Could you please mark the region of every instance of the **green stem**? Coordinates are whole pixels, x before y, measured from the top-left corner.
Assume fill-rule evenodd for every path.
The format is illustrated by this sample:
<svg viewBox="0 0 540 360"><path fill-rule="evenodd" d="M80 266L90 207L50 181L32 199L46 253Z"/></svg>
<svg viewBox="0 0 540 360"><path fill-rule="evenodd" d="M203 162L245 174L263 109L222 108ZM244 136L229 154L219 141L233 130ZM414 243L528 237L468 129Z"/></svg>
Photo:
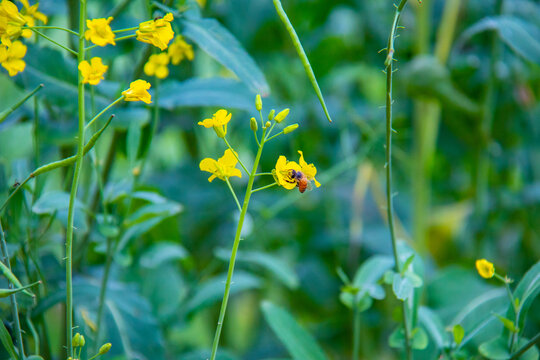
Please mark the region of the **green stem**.
<svg viewBox="0 0 540 360"><path fill-rule="evenodd" d="M274 175L270 172L264 172L262 173L257 173L253 176L257 176L270 175Z"/></svg>
<svg viewBox="0 0 540 360"><path fill-rule="evenodd" d="M116 41L120 41L132 38L137 36L136 34L132 34L127 36L119 37L114 39L116 43ZM98 46L99 45L92 45L85 48L85 51L87 51L94 48Z"/></svg>
<svg viewBox="0 0 540 360"><path fill-rule="evenodd" d="M225 180L234 199L239 211L243 210L242 209L242 208L237 197L235 192L230 183L229 178L225 178Z"/></svg>
<svg viewBox="0 0 540 360"><path fill-rule="evenodd" d="M361 312L355 307L354 311L353 328L353 360L359 360L360 356L360 328Z"/></svg>
<svg viewBox="0 0 540 360"><path fill-rule="evenodd" d="M240 242L240 237L248 207L251 195L256 172L258 167L264 144L264 140L263 140L258 150L253 166L252 171L249 175L249 179L243 203L241 210L230 259L225 288L217 325L212 347L211 357L210 360L215 360L219 344L220 337L226 311L235 264L237 252ZM263 139L264 139L265 131L263 131Z"/></svg>
<svg viewBox="0 0 540 360"><path fill-rule="evenodd" d="M401 0L396 9L387 47L387 57L385 61L386 73L386 145L385 153L386 159L386 186L387 208L387 216L392 246L396 272L401 272L394 225L393 202L392 179L392 135L393 131L392 124L392 86L393 68L394 42L401 13L408 0ZM403 325L405 337L405 347L406 357L408 360L412 359L412 355L409 330L406 301L402 301L402 307Z"/></svg>
<svg viewBox="0 0 540 360"><path fill-rule="evenodd" d="M137 26L135 27L128 28L115 30L111 31L114 33L117 33L129 31L137 30L140 28ZM118 40L117 38L116 40Z"/></svg>
<svg viewBox="0 0 540 360"><path fill-rule="evenodd" d="M508 360L516 360L520 358L520 356L524 354L524 353L538 342L540 341L540 333L539 333L533 337L530 341L517 351L513 354L511 356Z"/></svg>
<svg viewBox="0 0 540 360"><path fill-rule="evenodd" d="M107 285L109 277L114 252L112 248L112 239L107 237L107 248L106 252L107 254L105 266L100 289L96 326L96 342L95 340L96 352L99 348L98 347L100 343L100 332L102 324L104 307L106 295Z"/></svg>
<svg viewBox="0 0 540 360"><path fill-rule="evenodd" d="M121 96L106 107L102 110L89 121L84 128L85 131L89 129L92 124L108 110L119 102L123 100L125 96Z"/></svg>
<svg viewBox="0 0 540 360"><path fill-rule="evenodd" d="M67 353L68 357L73 357L72 335L73 325L73 300L72 277L72 252L73 238L74 208L83 160L84 152L85 116L85 102L83 78L82 74L78 72L78 139L77 153L68 209L68 213L66 237L66 339ZM86 20L86 0L80 0L79 27L79 43L78 64L85 60L85 47L84 28Z"/></svg>
<svg viewBox="0 0 540 360"><path fill-rule="evenodd" d="M280 135L281 135L285 132L283 131L280 132L267 139L266 141L269 141Z"/></svg>
<svg viewBox="0 0 540 360"><path fill-rule="evenodd" d="M264 142L266 142L270 139L268 139L276 124L276 122L274 122L268 131L265 138L264 137Z"/></svg>
<svg viewBox="0 0 540 360"><path fill-rule="evenodd" d="M57 42L51 38L45 35L39 31L33 28L29 28L33 31L38 35L44 38L54 44L62 48L67 51L76 56L78 56L78 52L75 51ZM85 0L80 0L83 1Z"/></svg>
<svg viewBox="0 0 540 360"><path fill-rule="evenodd" d="M22 99L19 102L0 113L0 123L1 123L12 113L18 108L21 106L30 98L36 93L44 87L44 84L40 84L33 90L29 93Z"/></svg>
<svg viewBox="0 0 540 360"><path fill-rule="evenodd" d="M254 137L256 141L258 147L259 145L260 147L260 143L257 136L257 132L255 131L253 131Z"/></svg>
<svg viewBox="0 0 540 360"><path fill-rule="evenodd" d="M23 343L19 317L18 306L15 294L9 296L10 298L12 311L12 315L14 324L15 336L17 344L21 357L23 360L26 358L24 350L24 343ZM2 225L0 220L0 236L1 248L3 257L3 261L11 272L11 267L10 263L8 250ZM13 284L10 282L8 282L8 286L11 290L13 288Z"/></svg>
<svg viewBox="0 0 540 360"><path fill-rule="evenodd" d="M274 183L264 186L258 188L251 191L253 192L250 193L254 193L268 188L272 187L276 185L278 185L275 181Z"/></svg>
<svg viewBox="0 0 540 360"><path fill-rule="evenodd" d="M225 142L228 147L232 152L235 157L238 161L241 166L247 175L250 175L250 173L247 169L246 167L240 159L237 154L233 149L227 140L226 137L223 137L224 142Z"/></svg>
<svg viewBox="0 0 540 360"><path fill-rule="evenodd" d="M64 27L52 26L34 26L30 27L23 27L23 29L27 28L32 30L33 29L53 29L65 31L79 37L79 33L76 32L70 29Z"/></svg>

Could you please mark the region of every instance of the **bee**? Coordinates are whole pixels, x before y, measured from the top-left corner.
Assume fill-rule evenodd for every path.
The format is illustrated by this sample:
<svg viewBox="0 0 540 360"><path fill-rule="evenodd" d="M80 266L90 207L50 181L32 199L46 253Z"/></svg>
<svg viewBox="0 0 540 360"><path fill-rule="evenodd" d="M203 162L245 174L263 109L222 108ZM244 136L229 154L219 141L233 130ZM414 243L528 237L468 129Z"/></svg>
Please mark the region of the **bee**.
<svg viewBox="0 0 540 360"><path fill-rule="evenodd" d="M300 193L305 193L306 189L311 190L311 182L307 177L305 174L300 171L295 171L295 169L291 170L291 178L295 181Z"/></svg>

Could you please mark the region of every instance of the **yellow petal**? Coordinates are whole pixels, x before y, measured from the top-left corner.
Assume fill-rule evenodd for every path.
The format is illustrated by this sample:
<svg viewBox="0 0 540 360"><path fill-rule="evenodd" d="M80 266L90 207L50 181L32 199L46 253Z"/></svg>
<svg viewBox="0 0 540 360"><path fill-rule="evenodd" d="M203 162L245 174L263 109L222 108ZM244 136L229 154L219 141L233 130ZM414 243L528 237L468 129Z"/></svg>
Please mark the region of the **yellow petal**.
<svg viewBox="0 0 540 360"><path fill-rule="evenodd" d="M212 128L214 125L214 120L212 119L204 119L203 121L199 121L198 124L199 125L204 126L206 128Z"/></svg>
<svg viewBox="0 0 540 360"><path fill-rule="evenodd" d="M227 149L222 157L218 159L218 163L223 167L235 167L238 161L234 153L229 149Z"/></svg>

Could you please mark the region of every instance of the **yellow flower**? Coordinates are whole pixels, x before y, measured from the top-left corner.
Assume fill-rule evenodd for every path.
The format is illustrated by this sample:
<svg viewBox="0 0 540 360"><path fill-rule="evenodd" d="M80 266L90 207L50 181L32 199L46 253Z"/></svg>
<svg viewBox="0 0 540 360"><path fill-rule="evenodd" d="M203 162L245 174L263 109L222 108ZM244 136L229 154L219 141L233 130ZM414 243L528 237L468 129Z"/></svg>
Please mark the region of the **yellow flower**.
<svg viewBox="0 0 540 360"><path fill-rule="evenodd" d="M13 3L7 0L3 0L0 4L0 37L3 44L8 46L11 45L11 41L22 35L22 36L27 38L31 36L32 31L29 29L21 29L27 23L27 19L19 12L17 6Z"/></svg>
<svg viewBox="0 0 540 360"><path fill-rule="evenodd" d="M139 28L136 32L137 40L154 45L162 50L166 49L170 40L174 37L174 33L171 27L170 23L174 19L172 13L167 13L164 17L151 20L144 22L139 24Z"/></svg>
<svg viewBox="0 0 540 360"><path fill-rule="evenodd" d="M216 132L218 136L223 138L227 132L227 123L231 120L232 114L227 112L225 109L221 109L214 113L212 119L207 119L198 122L198 125L204 126L205 128L209 128L213 127Z"/></svg>
<svg viewBox="0 0 540 360"><path fill-rule="evenodd" d="M238 161L236 155L229 149L227 149L222 157L217 160L212 159L208 158L203 159L200 163L200 170L209 172L213 174L209 177L208 181L212 182L216 177L224 181L228 178L233 176L242 177L241 171L235 167Z"/></svg>
<svg viewBox="0 0 540 360"><path fill-rule="evenodd" d="M108 67L102 63L102 59L98 57L93 57L90 61L90 63L86 60L80 63L78 67L83 77L83 83L87 83L91 85L97 85L104 78L103 74L107 71Z"/></svg>
<svg viewBox="0 0 540 360"><path fill-rule="evenodd" d="M167 77L169 73L168 67L167 66L169 62L169 56L165 53L161 53L159 54L155 54L150 56L149 60L144 66L144 71L146 75L151 76L155 75L158 78L162 79Z"/></svg>
<svg viewBox="0 0 540 360"><path fill-rule="evenodd" d="M298 151L300 155L299 163L292 161L288 161L285 156L280 156L272 173L274 174L276 181L279 185L289 190L294 189L297 185L297 181L294 176L295 173L301 172L306 177L308 181L313 181L318 188L321 184L314 178L317 172L316 167L312 164L307 164L304 159L302 151Z"/></svg>
<svg viewBox="0 0 540 360"><path fill-rule="evenodd" d="M143 80L140 79L130 83L130 88L122 92L125 101L142 101L148 104L152 103L151 102L151 96L147 91L151 86L151 84Z"/></svg>
<svg viewBox="0 0 540 360"><path fill-rule="evenodd" d="M178 65L185 57L190 61L194 59L194 52L192 46L186 42L181 35L175 37L173 42L168 49L168 54L171 59L171 63L174 65Z"/></svg>
<svg viewBox="0 0 540 360"><path fill-rule="evenodd" d="M0 62L3 67L7 70L10 76L13 76L25 69L25 62L21 59L26 55L27 48L22 42L18 41L14 41L10 46L0 45Z"/></svg>
<svg viewBox="0 0 540 360"><path fill-rule="evenodd" d="M89 40L96 45L102 47L108 44L116 45L114 40L115 36L111 29L110 24L113 19L113 17L106 18L108 19L102 18L90 20L87 20L86 23L88 30L86 30L84 35L86 40Z"/></svg>
<svg viewBox="0 0 540 360"><path fill-rule="evenodd" d="M24 8L22 12L23 17L27 20L27 25L30 26L35 26L35 20L38 20L45 24L47 24L48 20L48 17L44 14L38 11L39 3L33 4L35 5L30 6L28 0L20 0L20 1L23 5Z"/></svg>
<svg viewBox="0 0 540 360"><path fill-rule="evenodd" d="M476 267L478 272L482 277L487 279L492 278L495 274L495 269L493 264L485 259L481 259L476 261Z"/></svg>

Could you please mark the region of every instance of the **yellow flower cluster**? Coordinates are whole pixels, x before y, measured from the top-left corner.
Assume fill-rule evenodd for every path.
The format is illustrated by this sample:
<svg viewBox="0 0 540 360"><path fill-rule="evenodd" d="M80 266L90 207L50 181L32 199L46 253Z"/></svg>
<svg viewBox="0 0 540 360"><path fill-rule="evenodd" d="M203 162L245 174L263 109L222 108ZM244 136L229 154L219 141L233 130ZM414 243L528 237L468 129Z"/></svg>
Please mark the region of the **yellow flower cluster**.
<svg viewBox="0 0 540 360"><path fill-rule="evenodd" d="M144 69L145 74L149 76L155 76L158 78L162 79L167 77L169 73L168 66L169 62L175 65L180 64L183 59L193 60L194 56L194 52L192 46L185 41L181 35L177 35L172 44L168 47L168 51L153 55L149 59L149 61L145 64Z"/></svg>
<svg viewBox="0 0 540 360"><path fill-rule="evenodd" d="M236 168L236 164L238 163L237 154L231 150L227 149L222 157L217 160L217 161L211 158L207 158L203 159L200 163L200 170L212 173L212 174L207 181L212 182L216 177L224 181L230 177L234 176L241 177L242 175L240 170Z"/></svg>
<svg viewBox="0 0 540 360"><path fill-rule="evenodd" d="M27 48L23 43L17 40L20 37L29 38L32 34L32 30L22 27L26 26L30 27L35 26L36 19L47 24L47 16L38 11L38 4L30 6L28 0L20 0L24 7L20 13L18 8L13 2L6 0L1 0L0 5L0 63L8 72L11 77L24 70L26 65L23 59L26 53Z"/></svg>

